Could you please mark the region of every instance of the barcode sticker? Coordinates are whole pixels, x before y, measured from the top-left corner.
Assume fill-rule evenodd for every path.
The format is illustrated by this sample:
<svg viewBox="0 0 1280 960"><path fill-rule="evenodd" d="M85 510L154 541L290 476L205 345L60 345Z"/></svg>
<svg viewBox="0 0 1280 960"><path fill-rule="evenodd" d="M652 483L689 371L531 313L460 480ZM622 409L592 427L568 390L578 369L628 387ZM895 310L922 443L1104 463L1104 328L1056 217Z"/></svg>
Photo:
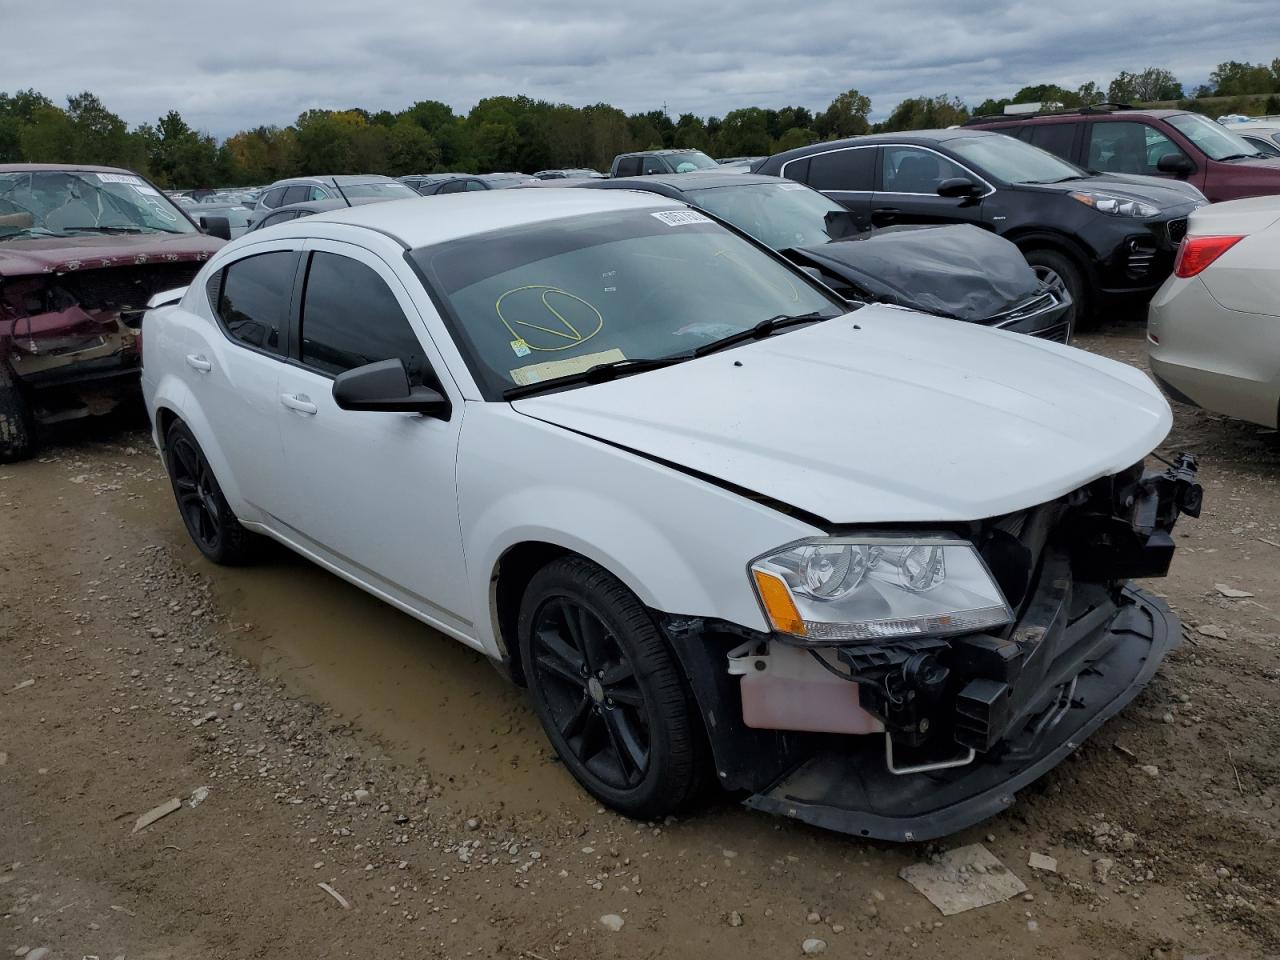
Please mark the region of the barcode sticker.
<svg viewBox="0 0 1280 960"><path fill-rule="evenodd" d="M703 214L690 210L667 210L652 213L652 216L671 226L708 223L713 222Z"/></svg>

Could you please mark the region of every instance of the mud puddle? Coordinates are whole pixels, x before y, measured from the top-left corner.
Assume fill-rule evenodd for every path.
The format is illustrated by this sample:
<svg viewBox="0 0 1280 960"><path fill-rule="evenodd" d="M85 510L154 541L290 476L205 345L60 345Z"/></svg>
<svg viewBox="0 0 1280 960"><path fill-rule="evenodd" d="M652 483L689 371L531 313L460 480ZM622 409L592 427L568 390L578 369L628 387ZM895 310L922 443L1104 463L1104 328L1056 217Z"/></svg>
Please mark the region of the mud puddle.
<svg viewBox="0 0 1280 960"><path fill-rule="evenodd" d="M474 792L477 802L501 802L516 812L567 801L587 802L550 751L540 727L522 692L507 681L487 658L283 548L271 544L262 562L246 568L222 568L205 561L190 543L173 504L168 485L162 480L143 485L135 498L118 501L114 511L126 523L145 523L189 565L211 579L220 610L227 616L225 639L266 677L283 681L291 690L328 705L380 741L407 766L421 765L424 773Z"/></svg>

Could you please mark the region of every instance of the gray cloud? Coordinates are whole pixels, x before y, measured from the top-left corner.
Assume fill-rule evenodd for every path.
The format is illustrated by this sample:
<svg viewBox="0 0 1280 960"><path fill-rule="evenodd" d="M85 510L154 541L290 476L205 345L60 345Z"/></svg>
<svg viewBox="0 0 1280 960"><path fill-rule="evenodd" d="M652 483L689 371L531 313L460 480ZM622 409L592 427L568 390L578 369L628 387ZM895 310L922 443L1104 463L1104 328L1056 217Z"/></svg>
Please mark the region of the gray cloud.
<svg viewBox="0 0 1280 960"><path fill-rule="evenodd" d="M1269 61L1280 54L1280 5L1271 0L1169 0L1157 5L1129 0L1088 0L1052 5L986 0L867 2L863 0L811 0L803 4L737 0L731 3L648 0L643 4L606 4L581 0L472 0L470 4L408 6L383 0L279 4L230 0L200 5L160 0L89 6L72 0L0 0L0 18L12 40L0 61L0 90L35 87L56 100L88 88L135 125L177 107L192 124L220 136L260 123L288 124L305 108L354 106L398 110L419 99L439 99L464 112L483 96L518 93L578 105L606 101L633 112L668 105L671 113L721 114L738 106L799 104L820 110L838 93L853 86L872 98L875 113L882 116L904 97L945 92L975 103L1034 82L1107 83L1119 70L1158 65L1171 70L1190 88L1224 60Z"/></svg>

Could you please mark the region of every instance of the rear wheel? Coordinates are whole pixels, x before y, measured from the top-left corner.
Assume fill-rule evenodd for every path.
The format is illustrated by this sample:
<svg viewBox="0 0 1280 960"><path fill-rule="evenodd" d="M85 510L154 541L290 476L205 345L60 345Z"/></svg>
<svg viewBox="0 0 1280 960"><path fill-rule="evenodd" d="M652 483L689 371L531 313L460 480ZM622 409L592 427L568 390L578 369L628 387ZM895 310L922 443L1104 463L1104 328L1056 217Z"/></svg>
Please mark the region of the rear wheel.
<svg viewBox="0 0 1280 960"><path fill-rule="evenodd" d="M673 654L642 604L623 584L598 566L577 556L555 560L533 576L522 601L518 627L525 672L535 709L554 748L570 772L593 795L620 813L639 818L655 818L677 811L698 793L705 771L699 720Z"/></svg>
<svg viewBox="0 0 1280 960"><path fill-rule="evenodd" d="M1039 279L1056 289L1065 290L1072 300L1072 306L1064 317L1070 325L1071 331L1088 326L1091 321L1089 295L1081 269L1070 257L1056 250L1045 248L1034 248L1024 252L1024 257Z"/></svg>
<svg viewBox="0 0 1280 960"><path fill-rule="evenodd" d="M33 426L29 404L14 376L4 361L0 360L0 462L13 462L29 458L34 448Z"/></svg>
<svg viewBox="0 0 1280 960"><path fill-rule="evenodd" d="M207 459L191 431L182 421L175 421L165 436L165 461L179 510L188 532L198 549L209 559L218 564L237 565L250 561L256 552L257 538L240 524L224 497Z"/></svg>

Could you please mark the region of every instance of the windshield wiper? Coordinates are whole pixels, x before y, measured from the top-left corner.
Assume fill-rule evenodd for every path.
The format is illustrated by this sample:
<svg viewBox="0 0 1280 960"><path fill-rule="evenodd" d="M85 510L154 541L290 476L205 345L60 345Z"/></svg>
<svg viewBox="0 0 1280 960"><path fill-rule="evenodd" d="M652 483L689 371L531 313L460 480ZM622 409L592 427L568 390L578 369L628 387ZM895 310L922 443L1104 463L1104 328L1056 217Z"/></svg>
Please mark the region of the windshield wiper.
<svg viewBox="0 0 1280 960"><path fill-rule="evenodd" d="M1229 155L1222 157L1216 159L1220 162L1244 159L1263 157L1264 155L1259 152L1255 152L1253 153L1241 153Z"/></svg>
<svg viewBox="0 0 1280 960"><path fill-rule="evenodd" d="M1041 180L1021 181L1025 184L1040 185L1046 185L1088 179L1087 175L1070 175L1068 176L1051 180Z"/></svg>
<svg viewBox="0 0 1280 960"><path fill-rule="evenodd" d="M146 228L135 226L117 226L100 225L98 226L74 226L60 228L65 232L92 232L115 233L138 233L149 232Z"/></svg>
<svg viewBox="0 0 1280 960"><path fill-rule="evenodd" d="M780 314L763 320L748 328L707 343L693 350L694 356L701 357L745 342L764 339L779 331L788 327L831 319L819 311L813 311L805 314L795 315Z"/></svg>
<svg viewBox="0 0 1280 960"><path fill-rule="evenodd" d="M513 400L568 385L583 383L593 384L609 381L621 376L648 371L676 364L695 358L693 351L659 358L622 359L595 365L584 371L533 383L511 387L504 391L502 395L504 400Z"/></svg>

